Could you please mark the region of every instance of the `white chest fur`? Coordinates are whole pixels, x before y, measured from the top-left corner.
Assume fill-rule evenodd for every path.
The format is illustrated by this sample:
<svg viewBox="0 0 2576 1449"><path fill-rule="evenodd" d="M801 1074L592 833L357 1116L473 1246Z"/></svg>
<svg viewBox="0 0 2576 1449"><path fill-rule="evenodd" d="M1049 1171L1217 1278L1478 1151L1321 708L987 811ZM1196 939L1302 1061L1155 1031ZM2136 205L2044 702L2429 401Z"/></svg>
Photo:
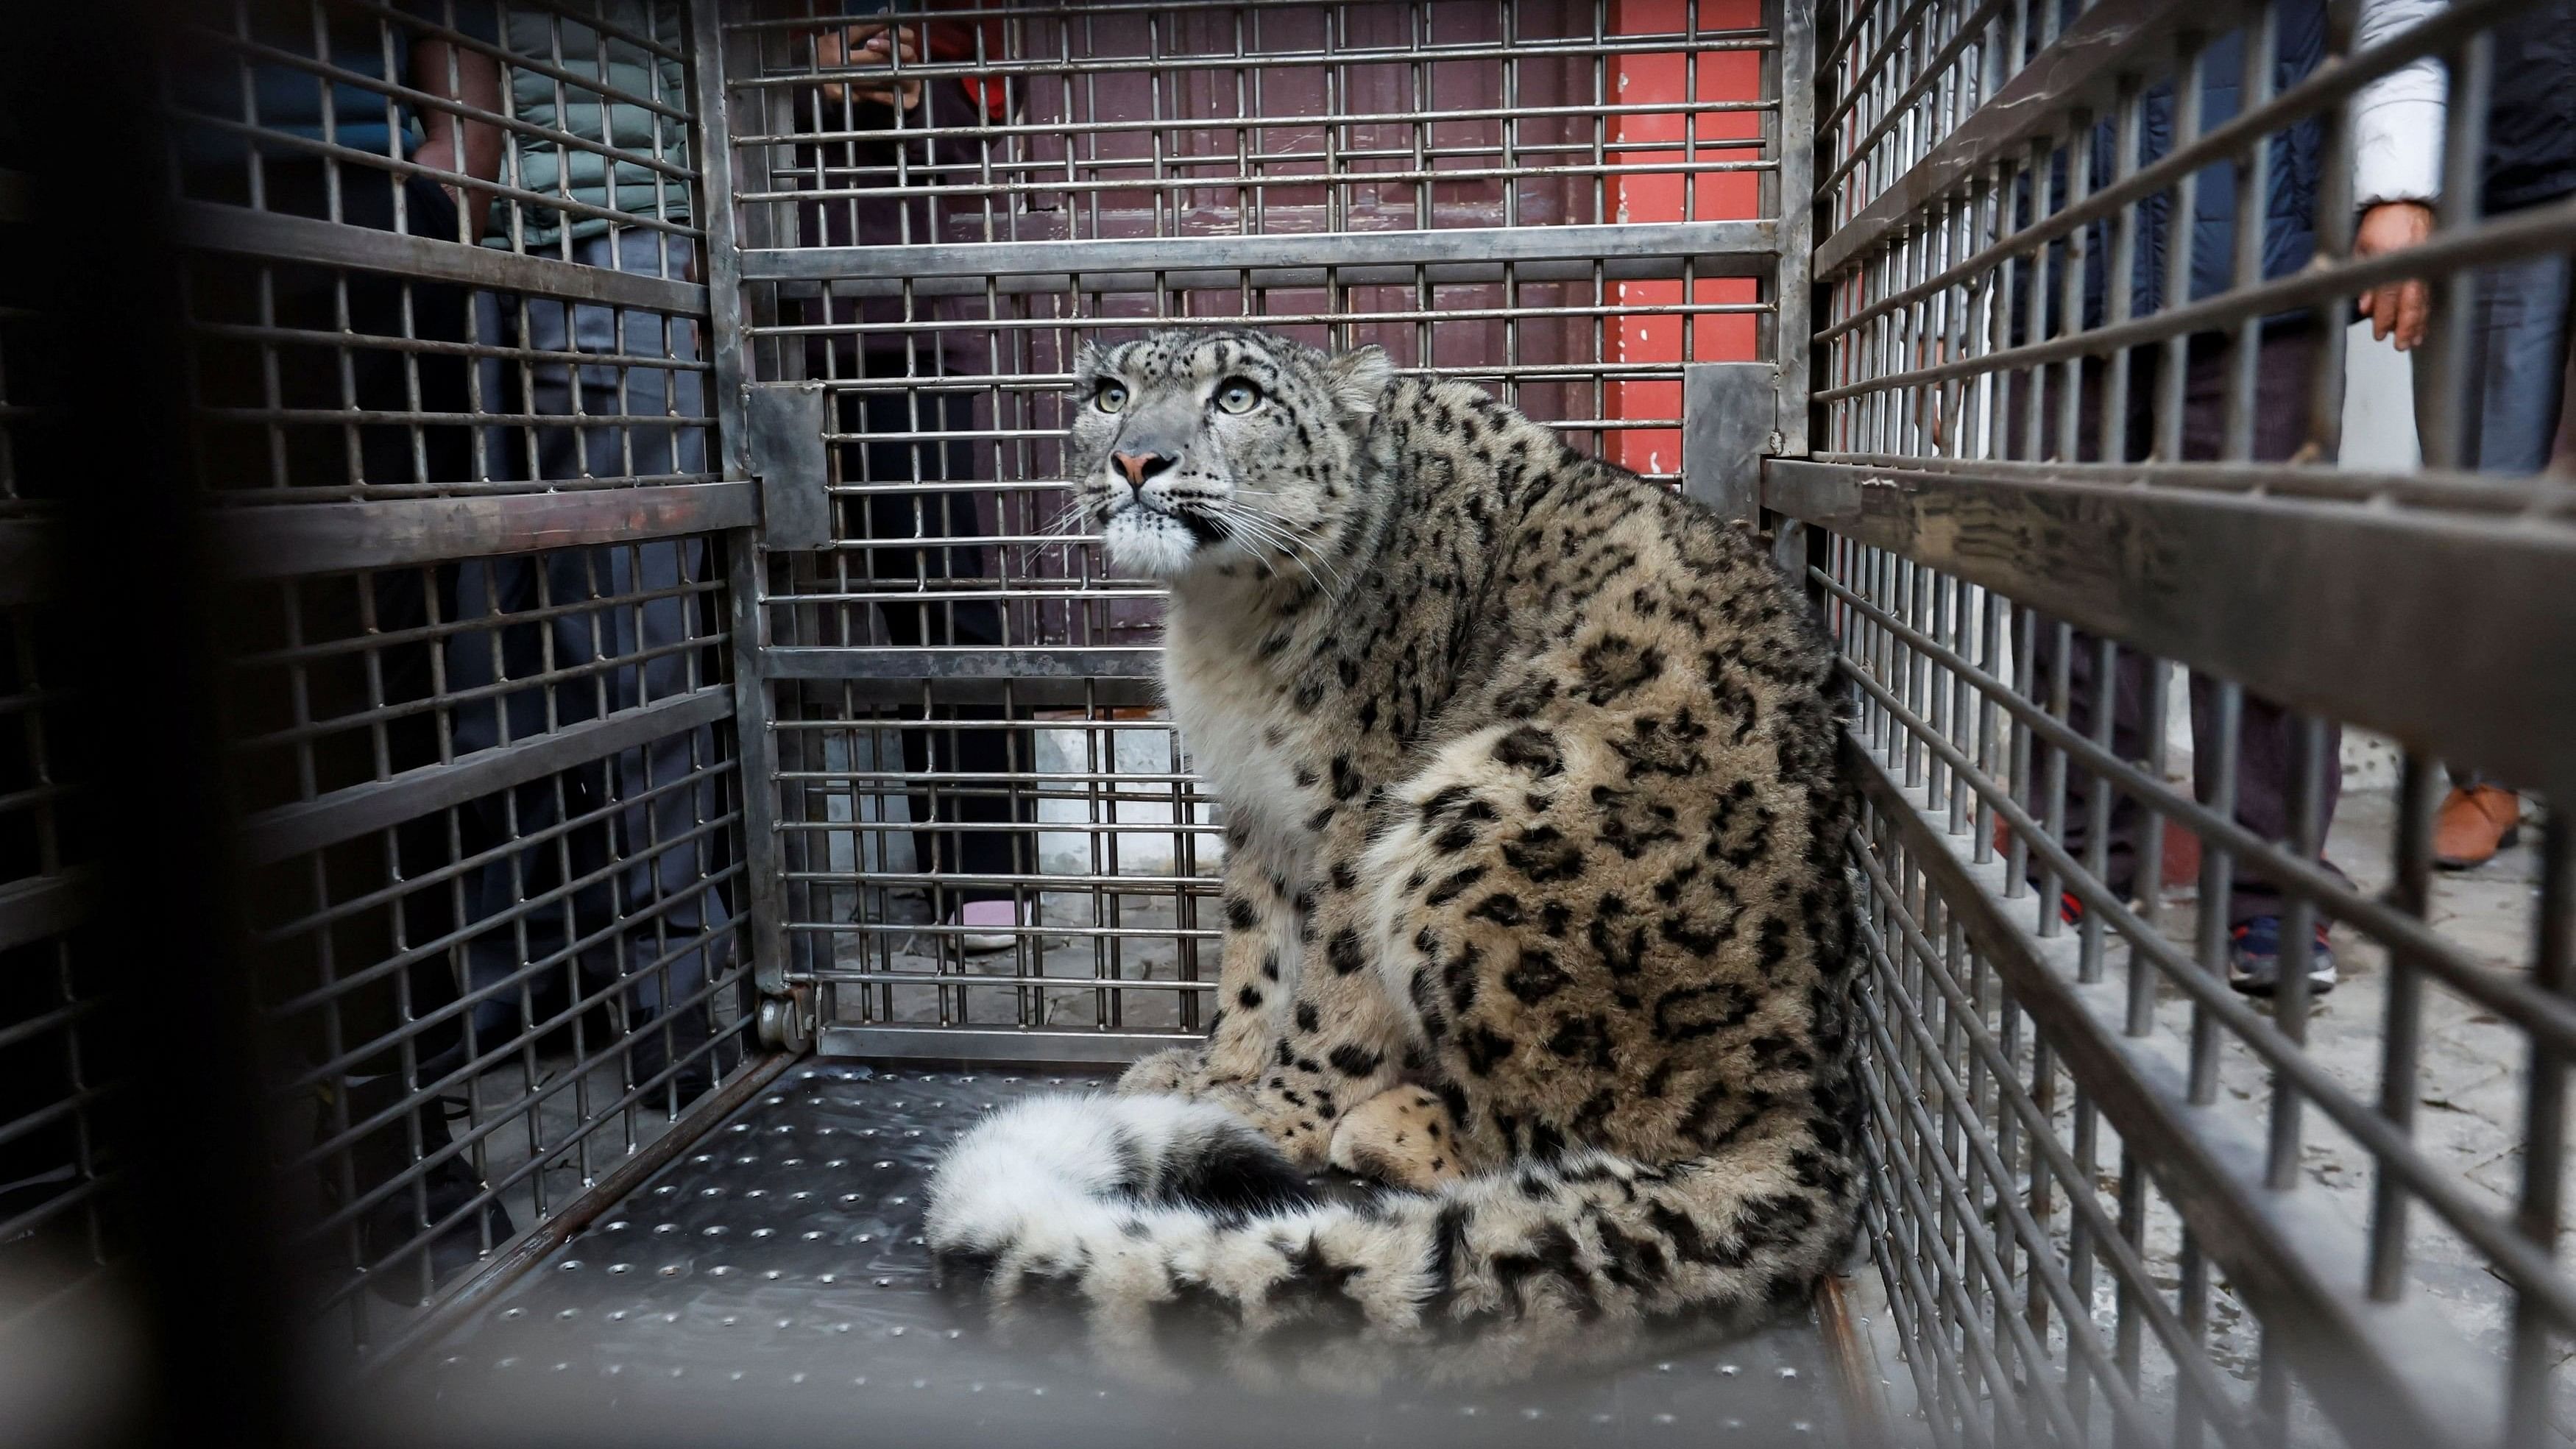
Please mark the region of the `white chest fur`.
<svg viewBox="0 0 2576 1449"><path fill-rule="evenodd" d="M1312 722L1298 715L1256 661L1257 641L1236 639L1224 620L1191 619L1176 607L1167 632L1164 671L1167 697L1191 764L1223 805L1228 820L1241 826L1253 848L1269 856L1292 877L1302 876L1312 851L1312 839L1303 822L1309 810L1296 780L1297 766L1310 748L1303 736Z"/></svg>

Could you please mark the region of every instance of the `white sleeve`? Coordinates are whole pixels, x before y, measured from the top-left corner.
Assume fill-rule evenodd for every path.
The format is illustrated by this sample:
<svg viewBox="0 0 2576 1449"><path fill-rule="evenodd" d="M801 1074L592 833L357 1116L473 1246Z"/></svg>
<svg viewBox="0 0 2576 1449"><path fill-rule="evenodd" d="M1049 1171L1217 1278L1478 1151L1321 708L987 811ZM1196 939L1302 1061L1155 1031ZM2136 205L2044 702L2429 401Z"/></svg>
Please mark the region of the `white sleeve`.
<svg viewBox="0 0 2576 1449"><path fill-rule="evenodd" d="M2437 58L2427 55L2365 85L2353 97L2351 115L2354 132L2354 201L2357 209L2392 200L2432 201L2440 192L2448 72ZM2365 51L2427 21L2447 7L2447 0L2361 0L2355 52Z"/></svg>

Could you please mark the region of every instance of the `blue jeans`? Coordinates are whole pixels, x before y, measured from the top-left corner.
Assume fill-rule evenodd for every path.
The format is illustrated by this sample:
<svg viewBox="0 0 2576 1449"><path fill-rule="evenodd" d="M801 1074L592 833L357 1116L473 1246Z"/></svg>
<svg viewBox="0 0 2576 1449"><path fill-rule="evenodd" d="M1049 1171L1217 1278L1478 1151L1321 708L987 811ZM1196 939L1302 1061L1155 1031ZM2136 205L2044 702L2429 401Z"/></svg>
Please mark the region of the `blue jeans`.
<svg viewBox="0 0 2576 1449"><path fill-rule="evenodd" d="M718 891L699 884L723 864L719 836L690 833L724 813L717 782L689 777L716 764L714 732L702 726L581 764L464 807L492 843L546 834L545 840L489 859L462 883L468 920L494 923L467 943L474 1051L487 1053L523 1027L523 1007L540 1019L558 1012L563 987L585 995L619 984L631 1081L642 1086L677 1063L696 1087L722 1065L697 1060L710 1036L705 987L722 962L728 913ZM461 691L545 673L570 676L497 695L457 711L454 734L459 755L665 699L713 682L704 649L655 650L707 637L698 594L610 604L596 602L667 591L708 576L706 544L684 537L468 561L459 567L456 608L462 622L552 608L552 617L457 633L445 649L450 689ZM485 432L483 467L493 479L651 478L706 470L705 428L632 421L581 426L497 425ZM500 413L698 417L704 413L701 374L636 365L483 359L483 407ZM509 348L695 360L695 325L605 306L486 294L477 298L477 337ZM576 260L625 270L656 274L656 247L669 247L672 276L683 275L688 243L641 231L575 242ZM544 899L512 920L519 902Z"/></svg>
<svg viewBox="0 0 2576 1449"><path fill-rule="evenodd" d="M2481 269L2476 275L2471 344L2463 360L2465 413L2460 462L2463 467L2486 473L2528 475L2542 471L2549 463L2561 421L2569 357L2571 258L2556 254ZM2450 772L2454 785L2464 788L2503 783L2455 766ZM2418 350L2416 379L2419 418L2433 380L2421 365L2425 354Z"/></svg>
<svg viewBox="0 0 2576 1449"><path fill-rule="evenodd" d="M2461 465L2484 473L2531 474L2546 468L2557 435L2565 393L2571 292L2571 260L2560 253L2482 269L2477 273L2471 346L2466 357L2468 426L2464 432Z"/></svg>

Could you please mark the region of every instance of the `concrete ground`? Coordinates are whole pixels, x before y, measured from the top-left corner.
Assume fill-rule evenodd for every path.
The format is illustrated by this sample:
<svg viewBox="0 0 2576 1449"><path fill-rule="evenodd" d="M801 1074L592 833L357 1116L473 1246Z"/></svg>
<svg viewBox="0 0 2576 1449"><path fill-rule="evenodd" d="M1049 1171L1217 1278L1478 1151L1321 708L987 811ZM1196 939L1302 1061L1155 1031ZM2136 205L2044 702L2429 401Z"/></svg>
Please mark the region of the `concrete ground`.
<svg viewBox="0 0 2576 1449"><path fill-rule="evenodd" d="M835 966L842 971L896 972L919 977L923 984L843 983L827 1023L1022 1024L1139 1032L1182 1030L1182 992L1152 987L1125 989L1095 983L1180 981L1186 976L1213 984L1217 973L1217 942L1179 936L1177 901L1168 885L1132 890L1040 892L1039 920L1052 930L1024 937L1021 945L1002 952L961 953L956 933L936 925L922 893L900 889L887 892L880 919L907 930L856 932L832 938ZM1213 930L1219 920L1213 894L1196 902L1194 930ZM1203 1003L1189 1025L1197 1030L1209 1007ZM1184 972L1185 959L1195 960L1195 972Z"/></svg>
<svg viewBox="0 0 2576 1449"><path fill-rule="evenodd" d="M2414 1140L2421 1153L2479 1209L2509 1223L2522 1185L2529 1048L2517 1028L2429 981L2422 1000L2422 1044L2416 1072ZM2406 1297L2444 1323L2455 1342L2426 1345L2427 1352L2466 1345L2472 1394L2502 1404L2513 1313L2513 1295L2475 1250L2419 1203L2409 1209ZM2442 934L2499 970L2529 971L2537 927L2539 806L2528 804L2521 842L2473 872L2436 872L2427 920ZM2364 1103L2377 1103L2381 1084L2388 968L2386 952L2347 926L2331 932L2341 978L2335 991L2314 1001L2307 1023L2307 1052L2345 1090ZM2325 855L2368 895L2385 891L2393 875L2394 755L2384 742L2352 737L2345 752L2345 790L2329 834ZM2357 1244L2373 1216L2374 1158L2312 1108L2302 1115L2301 1156L2305 1203L2347 1223ZM2261 1324L2221 1278L2209 1299L2208 1358L2252 1400L2261 1361ZM2235 1108L2251 1142L2261 1144L2271 1099L2271 1073L2250 1051L2230 1046L2219 1055L2220 1105ZM1905 1346L1894 1338L1881 1285L1865 1280L1856 1292L1892 1403L1901 1417L1913 1399ZM2159 1195L2150 1193L2144 1258L2168 1295L2180 1290L2181 1219ZM2288 1443L2341 1443L2320 1403L2303 1393L2293 1398ZM2554 1442L2576 1441L2576 1388L2562 1344L2553 1413ZM2189 950L2197 929L2196 904L2188 887L2167 894L2161 925L2168 937ZM2165 990L2157 1014L2158 1034L2170 1042L2188 1041L2193 1010L2179 991ZM2096 1184L2105 1207L2117 1213L2119 1142L2106 1123L2096 1159L2105 1166ZM2173 1403L2173 1370L2149 1352L2139 1399L2153 1410ZM2113 1274L2097 1271L2093 1314L2106 1342L2114 1336L2119 1312ZM2058 1093L2060 1141L2073 1135L2070 1089ZM2111 980L2124 979L2128 952L2114 943L2105 958ZM2050 1353L2065 1362L2063 1327L2052 1324ZM2068 1214L2060 1207L2053 1226L2062 1247ZM2175 776L2187 790L2187 764Z"/></svg>
<svg viewBox="0 0 2576 1449"><path fill-rule="evenodd" d="M2522 1184L2527 1043L2516 1028L2444 988L2428 983L2423 996L2414 1135L2417 1146L2479 1208L2509 1221ZM2534 953L2539 875L2535 805L2518 844L2472 872L2437 872L2427 919L2444 936L2504 971L2527 973ZM2331 935L2342 980L2332 993L2314 1002L2307 1025L2309 1056L2362 1102L2376 1102L2381 1089L2388 953L2356 932L2338 926ZM2461 1337L2496 1365L2498 1396L2511 1328L2512 1297L2476 1251L2419 1205L2409 1213L2408 1292L2429 1301ZM2347 787L2330 830L2325 855L2367 893L2378 894L2391 883L2395 809L2392 784L2366 744L2347 751ZM2333 1213L2360 1229L2370 1223L2374 1180L2372 1155L2313 1110L2304 1115L2301 1158L2305 1177ZM2220 1070L2222 1099L2242 1103L2257 1129L2270 1100L2270 1075L2250 1052L2224 1053ZM2249 1313L2219 1313L2213 1334L2219 1360L2249 1379L2257 1356L2256 1324ZM2560 1439L2576 1439L2576 1387L2562 1371L2555 1417ZM2197 925L2191 902L2176 902L2165 921L2170 936L2188 944ZM2188 1032L2189 1005L2169 994L2158 1014L2163 1030ZM2169 1253L2179 1226L2169 1221L2162 1237Z"/></svg>

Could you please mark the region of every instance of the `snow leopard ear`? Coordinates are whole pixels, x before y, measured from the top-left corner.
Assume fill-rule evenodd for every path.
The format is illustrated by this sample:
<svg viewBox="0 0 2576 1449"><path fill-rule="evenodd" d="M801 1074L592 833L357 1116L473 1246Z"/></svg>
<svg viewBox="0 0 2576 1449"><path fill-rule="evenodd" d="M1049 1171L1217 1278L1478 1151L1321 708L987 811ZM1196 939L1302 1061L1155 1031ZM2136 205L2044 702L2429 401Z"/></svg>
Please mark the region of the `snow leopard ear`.
<svg viewBox="0 0 2576 1449"><path fill-rule="evenodd" d="M1393 376L1392 361L1382 347L1372 345L1328 358L1325 365L1326 376L1335 400L1351 418L1364 419L1375 413Z"/></svg>
<svg viewBox="0 0 2576 1449"><path fill-rule="evenodd" d="M1087 337L1078 342L1072 359L1071 372L1078 388L1089 378L1099 373L1106 364L1107 351Z"/></svg>

